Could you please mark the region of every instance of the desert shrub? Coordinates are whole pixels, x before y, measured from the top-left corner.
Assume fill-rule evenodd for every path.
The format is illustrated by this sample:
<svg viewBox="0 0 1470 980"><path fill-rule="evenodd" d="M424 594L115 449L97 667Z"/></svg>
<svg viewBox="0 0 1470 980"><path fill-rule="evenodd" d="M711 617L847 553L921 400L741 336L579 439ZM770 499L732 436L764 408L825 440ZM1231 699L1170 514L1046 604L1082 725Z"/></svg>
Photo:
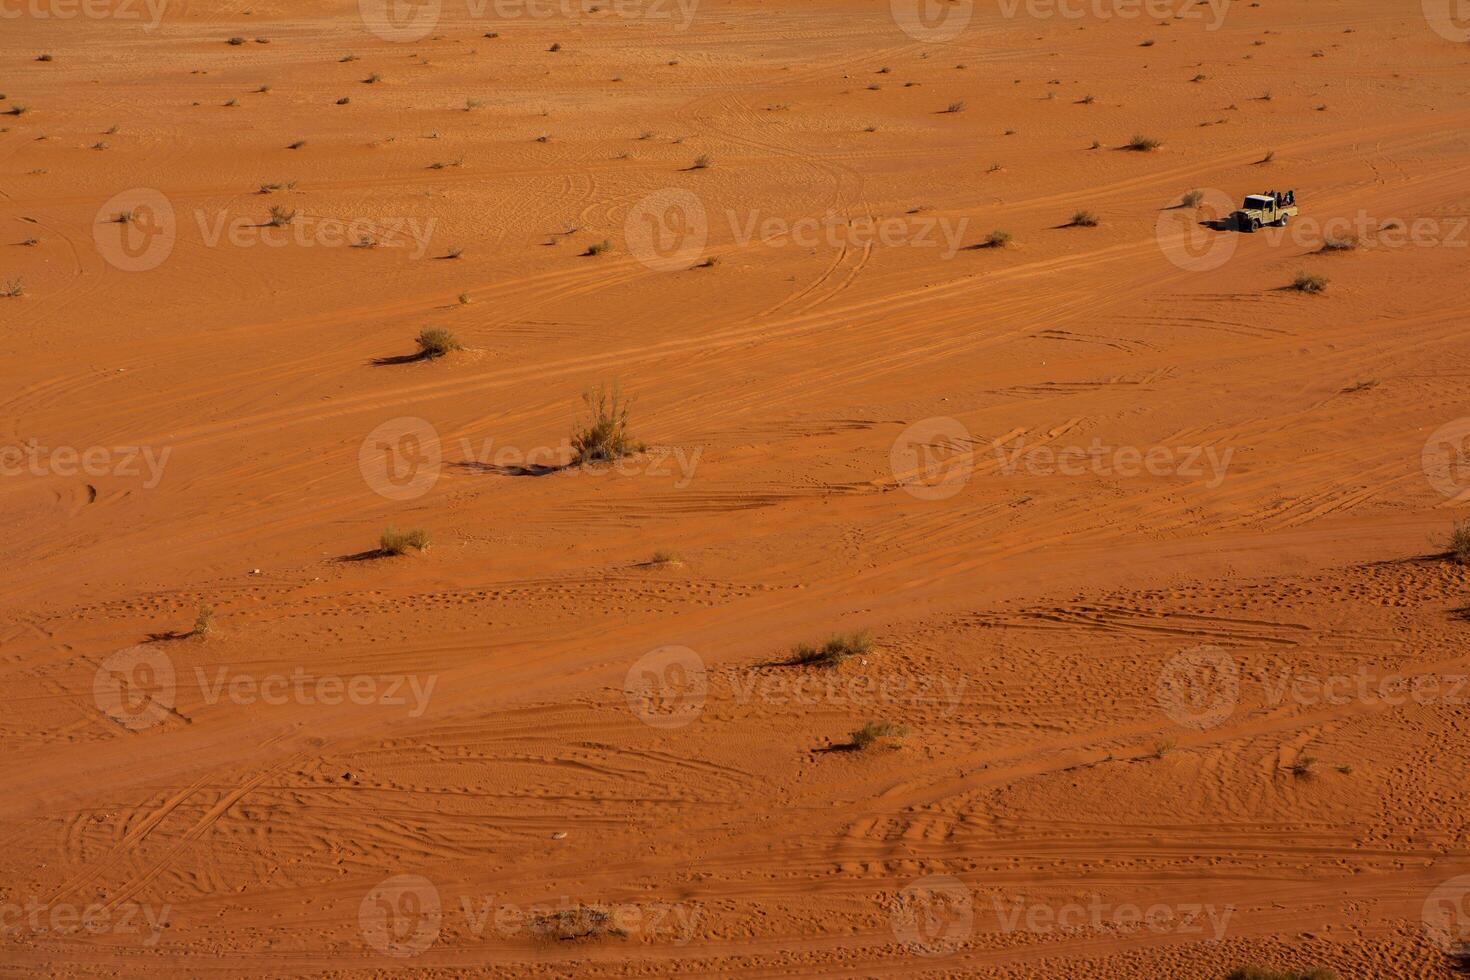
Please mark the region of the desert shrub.
<svg viewBox="0 0 1470 980"><path fill-rule="evenodd" d="M382 554L397 556L406 554L411 548L422 551L428 547L429 539L428 533L421 529L414 529L400 531L390 525L381 534L379 540L379 550Z"/></svg>
<svg viewBox="0 0 1470 980"><path fill-rule="evenodd" d="M604 909L585 906L576 906L536 917L531 922L531 930L546 937L564 941L601 938L607 936L627 937L627 931L616 924L610 912Z"/></svg>
<svg viewBox="0 0 1470 980"><path fill-rule="evenodd" d="M430 359L440 357L452 351L461 349L461 345L453 333L446 328L438 327L432 327L422 330L416 339L421 355Z"/></svg>
<svg viewBox="0 0 1470 980"><path fill-rule="evenodd" d="M24 294L24 281L18 277L7 280L4 284L3 288L0 288L0 295L9 298L18 298Z"/></svg>
<svg viewBox="0 0 1470 980"><path fill-rule="evenodd" d="M982 247L989 248L1003 248L1010 244L1013 238L1010 232L998 229L991 232L983 242Z"/></svg>
<svg viewBox="0 0 1470 980"><path fill-rule="evenodd" d="M1355 250L1359 245L1358 238L1349 234L1327 236L1319 250L1323 252L1338 252Z"/></svg>
<svg viewBox="0 0 1470 980"><path fill-rule="evenodd" d="M1181 199L1182 206L1186 208L1192 208L1197 206L1203 199L1205 195L1202 191L1196 189L1188 192L1183 195Z"/></svg>
<svg viewBox="0 0 1470 980"><path fill-rule="evenodd" d="M287 148L291 150L298 150L306 145L306 140L296 140L289 144Z"/></svg>
<svg viewBox="0 0 1470 980"><path fill-rule="evenodd" d="M237 36L229 38L228 43L232 46L240 46L246 44L246 39L242 37Z"/></svg>
<svg viewBox="0 0 1470 980"><path fill-rule="evenodd" d="M1076 227L1096 227L1099 223L1099 217L1090 211L1080 210L1073 213L1070 224Z"/></svg>
<svg viewBox="0 0 1470 980"><path fill-rule="evenodd" d="M870 634L864 630L847 634L835 634L819 646L806 643L802 643L793 648L791 657L788 663L792 665L813 665L835 667L851 657L869 652L872 648L873 644Z"/></svg>
<svg viewBox="0 0 1470 980"><path fill-rule="evenodd" d="M1125 149L1138 152L1145 152L1154 150L1161 146L1161 141L1157 139L1138 134L1134 134L1124 147Z"/></svg>
<svg viewBox="0 0 1470 980"><path fill-rule="evenodd" d="M944 111L946 113L957 113L962 112L967 108L966 103L962 100L957 100L949 104Z"/></svg>
<svg viewBox="0 0 1470 980"><path fill-rule="evenodd" d="M1095 97L1089 94L1079 99L1077 104L1090 105L1095 102Z"/></svg>
<svg viewBox="0 0 1470 980"><path fill-rule="evenodd" d="M713 161L709 154L701 154L693 161L692 169L706 169L712 166Z"/></svg>
<svg viewBox="0 0 1470 980"><path fill-rule="evenodd" d="M206 603L201 601L198 606L195 622L191 632L192 637L208 637L214 630L215 613L213 607Z"/></svg>
<svg viewBox="0 0 1470 980"><path fill-rule="evenodd" d="M270 216L268 224L272 227L282 227L291 224L295 219L297 212L293 209L286 208L278 205L274 206L270 209Z"/></svg>
<svg viewBox="0 0 1470 980"><path fill-rule="evenodd" d="M1470 517L1454 525L1451 531L1447 543L1447 549L1452 558L1461 564L1470 565Z"/></svg>
<svg viewBox="0 0 1470 980"><path fill-rule="evenodd" d="M1154 758L1162 758L1177 747L1177 741L1173 738L1166 738L1156 741L1154 747Z"/></svg>
<svg viewBox="0 0 1470 980"><path fill-rule="evenodd" d="M613 460L644 451L646 446L631 436L629 424L631 402L623 398L619 385L614 383L610 385L599 385L585 392L582 397L588 413L588 418L574 426L571 440L573 452L572 464Z"/></svg>
<svg viewBox="0 0 1470 980"><path fill-rule="evenodd" d="M611 243L606 239L601 242L595 243L589 245L583 254L586 256L597 256L603 254L611 249Z"/></svg>
<svg viewBox="0 0 1470 980"><path fill-rule="evenodd" d="M1305 778L1314 775L1317 763L1317 759L1313 756L1307 755L1302 755L1294 762L1290 768L1294 775Z"/></svg>
<svg viewBox="0 0 1470 980"><path fill-rule="evenodd" d="M678 564L682 561L675 552L668 550L661 549L654 552L649 560L649 564L658 565Z"/></svg>
<svg viewBox="0 0 1470 980"><path fill-rule="evenodd" d="M1324 291L1329 281L1326 277L1301 271L1297 274L1290 287L1296 291L1308 293L1320 293Z"/></svg>
<svg viewBox="0 0 1470 980"><path fill-rule="evenodd" d="M1268 164L1275 160L1275 150L1269 150L1258 163L1263 164Z"/></svg>
<svg viewBox="0 0 1470 980"><path fill-rule="evenodd" d="M53 55L46 53L37 56L35 60L39 62L43 62L48 63L53 61L54 59Z"/></svg>
<svg viewBox="0 0 1470 980"><path fill-rule="evenodd" d="M909 729L905 726L887 722L869 721L861 728L849 733L852 746L859 750L866 750L877 744L880 739L889 738L896 740L902 739L908 735Z"/></svg>

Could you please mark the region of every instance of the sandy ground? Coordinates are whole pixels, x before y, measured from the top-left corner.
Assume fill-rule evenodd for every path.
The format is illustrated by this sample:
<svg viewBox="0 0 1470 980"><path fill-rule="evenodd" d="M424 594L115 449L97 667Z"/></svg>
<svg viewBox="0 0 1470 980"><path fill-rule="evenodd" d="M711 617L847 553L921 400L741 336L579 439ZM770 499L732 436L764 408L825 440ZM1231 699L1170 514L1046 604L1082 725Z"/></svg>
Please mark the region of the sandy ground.
<svg viewBox="0 0 1470 980"><path fill-rule="evenodd" d="M0 659L4 682L0 955L6 975L334 975L1223 978L1238 967L1335 970L1341 978L1450 976L1469 931L1470 568L1446 557L1449 530L1470 508L1470 27L1444 3L1301 0L1165 5L954 2L915 18L905 0L665 0L536 11L477 3L216 2L0 3L0 286L0 407ZM563 467L584 390L616 381L631 400L631 428L648 448L617 466ZM1290 187L1302 210L1290 226L1247 235L1210 225L1246 194ZM794 645L866 629L872 645L835 665L789 665ZM418 332L449 328L464 347L437 360L413 358ZM429 532L427 550L377 554L388 524ZM850 735L870 720L904 727L860 751ZM1300 271L1329 280L1320 294L1290 289Z"/></svg>

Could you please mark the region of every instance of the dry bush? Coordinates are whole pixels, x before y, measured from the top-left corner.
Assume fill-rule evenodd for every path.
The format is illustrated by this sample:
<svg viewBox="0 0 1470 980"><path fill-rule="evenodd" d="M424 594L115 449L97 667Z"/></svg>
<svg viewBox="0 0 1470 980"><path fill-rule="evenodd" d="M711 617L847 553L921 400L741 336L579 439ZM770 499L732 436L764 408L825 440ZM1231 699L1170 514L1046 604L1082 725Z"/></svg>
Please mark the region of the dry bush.
<svg viewBox="0 0 1470 980"><path fill-rule="evenodd" d="M631 436L629 423L631 402L623 398L619 385L615 384L599 385L585 392L582 397L589 414L588 418L574 427L571 439L573 452L572 463L578 465L592 462L614 460L645 451L646 445Z"/></svg>
<svg viewBox="0 0 1470 980"><path fill-rule="evenodd" d="M890 738L896 741L906 737L909 733L907 726L886 722L869 721L861 728L850 733L851 745L859 750L866 750L877 744L880 739Z"/></svg>
<svg viewBox="0 0 1470 980"><path fill-rule="evenodd" d="M416 340L422 356L431 359L440 357L452 351L461 349L461 345L453 333L446 328L438 327L431 327L421 331Z"/></svg>
<svg viewBox="0 0 1470 980"><path fill-rule="evenodd" d="M874 644L868 631L859 631L854 633L833 635L820 646L802 643L793 648L788 665L812 665L835 667L851 657L868 653Z"/></svg>
<svg viewBox="0 0 1470 980"><path fill-rule="evenodd" d="M381 533L379 541L379 550L381 554L395 556L405 555L412 548L423 552L429 545L429 537L426 531L419 529L400 531L390 525Z"/></svg>

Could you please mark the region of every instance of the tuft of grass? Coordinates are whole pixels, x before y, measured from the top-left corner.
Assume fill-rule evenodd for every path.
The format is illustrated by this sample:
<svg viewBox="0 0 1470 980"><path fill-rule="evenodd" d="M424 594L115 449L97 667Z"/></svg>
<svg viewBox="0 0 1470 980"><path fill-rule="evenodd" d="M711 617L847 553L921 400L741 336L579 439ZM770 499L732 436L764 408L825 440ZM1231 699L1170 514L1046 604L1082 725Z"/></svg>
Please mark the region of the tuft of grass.
<svg viewBox="0 0 1470 980"><path fill-rule="evenodd" d="M788 665L811 665L834 667L853 656L865 654L871 651L873 644L870 634L866 631L858 631L847 634L835 634L819 646L806 643L802 643L793 648Z"/></svg>
<svg viewBox="0 0 1470 980"><path fill-rule="evenodd" d="M554 53L562 50L562 46L560 42L554 42L547 50Z"/></svg>
<svg viewBox="0 0 1470 980"><path fill-rule="evenodd" d="M1089 94L1078 100L1077 104L1090 105L1095 102L1095 98L1093 95Z"/></svg>
<svg viewBox="0 0 1470 980"><path fill-rule="evenodd" d="M966 103L962 100L957 100L949 104L944 111L947 114L951 114L963 112L967 108Z"/></svg>
<svg viewBox="0 0 1470 980"><path fill-rule="evenodd" d="M448 249L444 257L445 259L452 260L457 260L463 255L463 249L459 247L453 247Z"/></svg>
<svg viewBox="0 0 1470 980"><path fill-rule="evenodd" d="M530 925L532 931L546 937L562 941L568 941L603 938L609 936L627 937L628 932L616 924L610 912L604 909L581 905L556 911L532 919Z"/></svg>
<svg viewBox="0 0 1470 980"><path fill-rule="evenodd" d="M1181 199L1181 205L1186 208L1193 208L1198 206L1205 196L1203 191L1195 189L1188 192L1183 195Z"/></svg>
<svg viewBox="0 0 1470 980"><path fill-rule="evenodd" d="M228 39L228 44L232 46L241 46L246 43L246 39L242 37L236 36Z"/></svg>
<svg viewBox="0 0 1470 980"><path fill-rule="evenodd" d="M1144 41L1140 42L1139 47L1151 47L1155 45L1155 40L1151 39L1145 39Z"/></svg>
<svg viewBox="0 0 1470 980"><path fill-rule="evenodd" d="M7 280L0 289L0 296L7 298L17 298L24 295L24 281L18 277Z"/></svg>
<svg viewBox="0 0 1470 980"><path fill-rule="evenodd" d="M698 170L707 169L712 166L713 161L710 155L706 154L701 154L693 161L692 169Z"/></svg>
<svg viewBox="0 0 1470 980"><path fill-rule="evenodd" d="M682 564L682 559L673 551L660 549L654 552L650 558L649 564L654 565L661 565Z"/></svg>
<svg viewBox="0 0 1470 980"><path fill-rule="evenodd" d="M375 84L381 81L382 77L379 73L373 72L368 77L363 80L364 84Z"/></svg>
<svg viewBox="0 0 1470 980"><path fill-rule="evenodd" d="M453 333L446 328L438 327L431 327L421 331L416 340L422 356L431 359L443 356L452 351L461 349L461 345Z"/></svg>
<svg viewBox="0 0 1470 980"><path fill-rule="evenodd" d="M1359 241L1356 237L1348 234L1329 236L1325 239L1320 249L1321 252L1339 252L1356 250L1359 246Z"/></svg>
<svg viewBox="0 0 1470 980"><path fill-rule="evenodd" d="M341 106L350 104L350 97L342 97L336 100L336 105Z"/></svg>
<svg viewBox="0 0 1470 980"><path fill-rule="evenodd" d="M1314 756L1306 755L1301 755L1290 767L1291 771L1295 776L1303 778L1308 778L1315 775L1315 769L1318 760Z"/></svg>
<svg viewBox="0 0 1470 980"><path fill-rule="evenodd" d="M1251 966L1236 968L1227 976L1227 980L1339 980L1339 976L1335 971L1321 967L1309 968L1303 971L1289 970L1277 970Z"/></svg>
<svg viewBox="0 0 1470 980"><path fill-rule="evenodd" d="M429 535L423 529L412 529L405 531L399 531L390 524L381 534L379 540L379 552L385 555L400 556L405 554L411 549L422 551L426 550L429 544Z"/></svg>
<svg viewBox="0 0 1470 980"><path fill-rule="evenodd" d="M1161 145L1162 141L1139 134L1134 134L1128 142L1124 145L1124 149L1137 152L1147 152L1155 150Z"/></svg>
<svg viewBox="0 0 1470 980"><path fill-rule="evenodd" d="M51 63L54 59L53 54L45 53L37 56L35 60L38 62Z"/></svg>
<svg viewBox="0 0 1470 980"><path fill-rule="evenodd" d="M470 305L471 301L471 297L469 293L463 292L458 294L457 300L460 305Z"/></svg>
<svg viewBox="0 0 1470 980"><path fill-rule="evenodd" d="M861 751L869 749L878 743L880 739L890 738L896 741L906 737L909 733L907 726L886 722L869 721L861 728L850 733L851 745Z"/></svg>
<svg viewBox="0 0 1470 980"><path fill-rule="evenodd" d="M198 605L196 619L190 635L196 637L203 638L211 635L214 630L215 614L213 607L202 601Z"/></svg>
<svg viewBox="0 0 1470 980"><path fill-rule="evenodd" d="M1264 165L1273 162L1275 158L1275 150L1268 150L1258 164Z"/></svg>
<svg viewBox="0 0 1470 980"><path fill-rule="evenodd" d="M1165 738L1157 741L1154 746L1154 758L1162 759L1166 755L1174 750L1177 745L1177 741L1172 738Z"/></svg>
<svg viewBox="0 0 1470 980"><path fill-rule="evenodd" d="M1072 227L1095 227L1099 224L1100 220L1096 214L1086 210L1080 210L1073 213L1070 223Z"/></svg>
<svg viewBox="0 0 1470 980"><path fill-rule="evenodd" d="M24 115L30 111L28 106L21 104L14 104L5 114L13 116L20 116Z"/></svg>
<svg viewBox="0 0 1470 980"><path fill-rule="evenodd" d="M296 140L289 144L287 148L291 150L298 150L306 145L306 140Z"/></svg>
<svg viewBox="0 0 1470 980"><path fill-rule="evenodd" d="M610 385L599 385L583 393L582 399L588 412L588 418L574 426L571 441L573 451L572 464L578 465L599 461L614 460L645 451L646 446L631 435L629 422L631 402L623 397L619 385L615 382Z"/></svg>
<svg viewBox="0 0 1470 980"><path fill-rule="evenodd" d="M996 229L992 231L986 238L980 247L987 248L1003 248L1008 246L1012 242L1013 238L1012 234L1008 231Z"/></svg>
<svg viewBox="0 0 1470 980"><path fill-rule="evenodd" d="M597 256L603 254L611 249L611 243L606 239L601 242L590 244L582 254L585 256Z"/></svg>
<svg viewBox="0 0 1470 980"><path fill-rule="evenodd" d="M1470 565L1470 517L1453 526L1447 542L1447 550L1451 557L1461 565Z"/></svg>
<svg viewBox="0 0 1470 980"><path fill-rule="evenodd" d="M1323 276L1300 271L1293 281L1290 288L1297 291L1307 293L1322 293L1328 284L1329 280Z"/></svg>
<svg viewBox="0 0 1470 980"><path fill-rule="evenodd" d="M296 210L277 205L271 207L270 211L269 226L274 227L282 227L291 224L294 220L297 214Z"/></svg>

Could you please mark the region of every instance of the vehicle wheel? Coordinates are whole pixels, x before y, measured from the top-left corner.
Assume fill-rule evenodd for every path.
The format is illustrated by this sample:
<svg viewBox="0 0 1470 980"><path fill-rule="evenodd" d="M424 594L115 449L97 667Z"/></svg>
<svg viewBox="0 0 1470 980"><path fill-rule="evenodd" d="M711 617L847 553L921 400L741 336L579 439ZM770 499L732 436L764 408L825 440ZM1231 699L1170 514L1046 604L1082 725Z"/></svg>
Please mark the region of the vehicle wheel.
<svg viewBox="0 0 1470 980"><path fill-rule="evenodd" d="M1250 230L1253 232L1258 230L1262 227L1261 222L1258 218L1251 220Z"/></svg>
<svg viewBox="0 0 1470 980"><path fill-rule="evenodd" d="M1289 219L1289 215L1283 215L1280 219L1278 223L1279 227L1286 227Z"/></svg>

